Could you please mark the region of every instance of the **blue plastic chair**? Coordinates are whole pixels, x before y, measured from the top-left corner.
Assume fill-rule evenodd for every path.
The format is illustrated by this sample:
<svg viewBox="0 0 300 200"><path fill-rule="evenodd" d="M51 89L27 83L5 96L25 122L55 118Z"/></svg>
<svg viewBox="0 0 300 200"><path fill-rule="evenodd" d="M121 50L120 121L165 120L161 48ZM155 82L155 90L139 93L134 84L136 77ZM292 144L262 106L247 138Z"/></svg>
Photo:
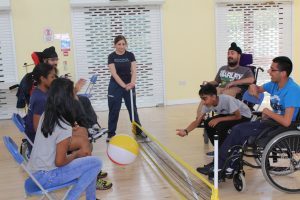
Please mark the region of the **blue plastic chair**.
<svg viewBox="0 0 300 200"><path fill-rule="evenodd" d="M47 198L50 200L56 199L49 193L65 188L69 188L68 189L62 199L66 199L67 196L71 189L72 189L73 185L77 183L77 181L75 180L62 185L50 188L44 189L41 185L35 178L31 172L29 170L26 165L26 163L24 159L18 150L18 147L14 141L8 136L4 136L3 139L5 145L7 149L17 163L26 171L29 176L30 177L25 180L24 188L25 188L26 195L29 196L35 195L42 196L41 199Z"/></svg>
<svg viewBox="0 0 300 200"><path fill-rule="evenodd" d="M16 126L22 134L30 144L32 147L33 145L33 143L26 134L25 131L25 123L23 119L19 114L15 113L13 113L12 118L12 120Z"/></svg>
<svg viewBox="0 0 300 200"><path fill-rule="evenodd" d="M95 84L96 84L98 77L98 76L96 73L95 75L92 75L91 79L90 77L90 81L86 89L85 93L81 94L78 95L89 97L87 98L90 98L92 96L91 93Z"/></svg>

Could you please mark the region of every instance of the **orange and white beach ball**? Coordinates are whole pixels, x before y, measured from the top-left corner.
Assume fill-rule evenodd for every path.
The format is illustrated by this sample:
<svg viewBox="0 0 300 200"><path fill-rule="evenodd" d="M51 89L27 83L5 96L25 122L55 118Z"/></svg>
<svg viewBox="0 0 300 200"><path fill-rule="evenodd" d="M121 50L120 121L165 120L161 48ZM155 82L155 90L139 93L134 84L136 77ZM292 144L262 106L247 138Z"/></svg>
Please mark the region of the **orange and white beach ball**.
<svg viewBox="0 0 300 200"><path fill-rule="evenodd" d="M121 165L127 165L133 162L137 156L139 152L139 148L138 144L134 138L128 135L123 134L119 134L113 137L112 137L108 145L107 150L107 154L110 160L116 164Z"/></svg>

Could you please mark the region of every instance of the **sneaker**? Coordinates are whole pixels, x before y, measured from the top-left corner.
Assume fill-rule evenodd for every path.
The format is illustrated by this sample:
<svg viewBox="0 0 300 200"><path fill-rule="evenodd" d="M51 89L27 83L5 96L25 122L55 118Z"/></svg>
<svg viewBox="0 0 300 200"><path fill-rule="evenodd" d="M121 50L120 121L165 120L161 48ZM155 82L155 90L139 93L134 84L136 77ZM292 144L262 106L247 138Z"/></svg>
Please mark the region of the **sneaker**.
<svg viewBox="0 0 300 200"><path fill-rule="evenodd" d="M224 183L226 177L227 178L232 178L233 170L233 169L229 167L230 168L226 168L224 172L224 169L223 171L220 169L218 169L218 176L219 182L223 181ZM212 167L213 168L209 171L208 176L209 180L214 180L214 168Z"/></svg>
<svg viewBox="0 0 300 200"><path fill-rule="evenodd" d="M220 168L218 171L218 182L222 182L221 181L225 182L225 178L222 173L222 171ZM210 171L208 175L208 179L212 181L214 180L214 170L213 170L211 171Z"/></svg>
<svg viewBox="0 0 300 200"><path fill-rule="evenodd" d="M98 129L92 129L92 131L89 131L89 132L93 138L98 138L107 133L108 133L108 129L106 128L100 128Z"/></svg>
<svg viewBox="0 0 300 200"><path fill-rule="evenodd" d="M97 179L101 179L107 177L108 173L104 171L101 170L97 176Z"/></svg>
<svg viewBox="0 0 300 200"><path fill-rule="evenodd" d="M211 167L213 170L214 164L213 162L212 162L208 164L203 166L204 167L200 167L196 168L197 171L202 174L207 175L208 175L211 170Z"/></svg>
<svg viewBox="0 0 300 200"><path fill-rule="evenodd" d="M112 183L108 181L101 179L97 179L96 188L98 190L106 190L111 188L112 187Z"/></svg>
<svg viewBox="0 0 300 200"><path fill-rule="evenodd" d="M94 130L102 128L97 124L93 124L95 125L92 125L92 127Z"/></svg>
<svg viewBox="0 0 300 200"><path fill-rule="evenodd" d="M211 151L206 153L207 157L214 157L214 151Z"/></svg>

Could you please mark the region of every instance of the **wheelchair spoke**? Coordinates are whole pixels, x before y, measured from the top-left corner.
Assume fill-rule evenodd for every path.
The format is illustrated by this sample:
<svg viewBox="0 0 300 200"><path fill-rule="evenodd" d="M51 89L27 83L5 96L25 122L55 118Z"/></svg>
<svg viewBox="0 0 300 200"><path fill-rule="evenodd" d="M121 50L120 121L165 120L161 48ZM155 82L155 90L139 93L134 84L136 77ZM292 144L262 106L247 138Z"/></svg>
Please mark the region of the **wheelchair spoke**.
<svg viewBox="0 0 300 200"><path fill-rule="evenodd" d="M289 132L282 133L278 135L269 142L264 151L262 161L262 167L263 173L266 179L271 185L280 190L291 193L299 193L300 191L300 155L300 131L287 131Z"/></svg>

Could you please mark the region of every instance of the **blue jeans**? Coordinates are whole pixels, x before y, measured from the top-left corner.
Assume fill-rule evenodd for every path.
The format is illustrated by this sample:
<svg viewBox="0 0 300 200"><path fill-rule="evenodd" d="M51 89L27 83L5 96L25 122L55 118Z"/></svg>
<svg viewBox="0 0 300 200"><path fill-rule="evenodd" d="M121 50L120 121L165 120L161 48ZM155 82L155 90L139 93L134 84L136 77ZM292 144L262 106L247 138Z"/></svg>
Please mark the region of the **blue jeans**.
<svg viewBox="0 0 300 200"><path fill-rule="evenodd" d="M63 184L71 181L77 179L78 182L76 183L67 196L67 200L77 200L83 192L86 192L86 200L96 200L96 181L97 175L100 171L102 166L102 161L98 157L92 156L88 156L86 157L78 158L66 165L49 171L40 171L33 173L34 176L40 183L45 189Z"/></svg>
<svg viewBox="0 0 300 200"><path fill-rule="evenodd" d="M108 101L109 113L108 126L109 132L108 137L112 137L116 134L115 132L117 128L117 123L119 118L119 114L121 107L122 102L122 98L124 99L125 105L128 111L130 119L132 122L131 108L130 91L127 91L116 83L115 81L110 81L108 89ZM132 89L133 94L133 98L134 116L135 122L140 123L137 111L136 102L136 97L135 88Z"/></svg>

